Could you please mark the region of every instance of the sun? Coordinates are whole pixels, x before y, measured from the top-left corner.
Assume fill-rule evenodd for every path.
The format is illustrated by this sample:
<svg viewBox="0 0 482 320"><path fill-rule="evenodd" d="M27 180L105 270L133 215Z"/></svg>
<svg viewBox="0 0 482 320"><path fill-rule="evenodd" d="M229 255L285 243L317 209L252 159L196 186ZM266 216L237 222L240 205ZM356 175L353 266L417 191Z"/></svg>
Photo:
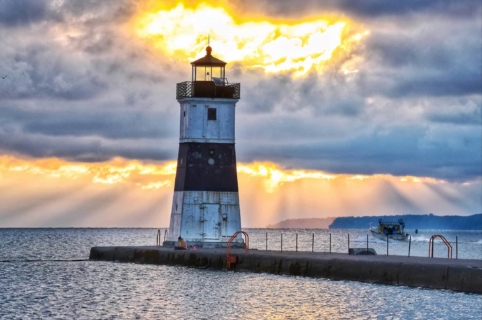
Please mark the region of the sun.
<svg viewBox="0 0 482 320"><path fill-rule="evenodd" d="M137 34L167 55L182 60L194 60L203 54L209 36L214 50L212 55L230 62L240 62L244 68L260 68L269 73L291 72L298 76L303 75L314 69L320 71L325 63L331 59L337 49L353 47L345 43L361 41L366 33L353 31L353 23L321 18L309 21L285 22L263 20L236 22L232 15L223 8L201 4L194 8L186 8L182 3L175 7L142 14L136 19L136 26Z"/></svg>

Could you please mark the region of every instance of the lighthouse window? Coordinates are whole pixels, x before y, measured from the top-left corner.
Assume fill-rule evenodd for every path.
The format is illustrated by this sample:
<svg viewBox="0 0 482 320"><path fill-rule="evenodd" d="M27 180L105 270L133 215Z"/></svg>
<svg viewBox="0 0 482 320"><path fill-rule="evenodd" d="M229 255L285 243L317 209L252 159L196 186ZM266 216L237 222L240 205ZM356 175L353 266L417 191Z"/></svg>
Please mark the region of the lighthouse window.
<svg viewBox="0 0 482 320"><path fill-rule="evenodd" d="M216 108L208 108L208 120L217 120L216 112Z"/></svg>

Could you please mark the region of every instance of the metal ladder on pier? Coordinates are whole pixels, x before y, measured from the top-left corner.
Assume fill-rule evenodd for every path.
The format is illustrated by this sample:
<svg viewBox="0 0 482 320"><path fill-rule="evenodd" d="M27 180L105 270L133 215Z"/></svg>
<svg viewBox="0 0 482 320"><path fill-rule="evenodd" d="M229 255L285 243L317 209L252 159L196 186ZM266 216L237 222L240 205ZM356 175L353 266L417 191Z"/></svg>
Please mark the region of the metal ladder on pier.
<svg viewBox="0 0 482 320"><path fill-rule="evenodd" d="M235 265L237 262L237 256L231 256L230 254L231 246L231 242L241 233L245 236L244 249L246 253L249 252L249 238L248 234L244 231L237 231L231 237L228 241L227 243L226 250L226 267L228 271L229 269L230 271L231 265Z"/></svg>
<svg viewBox="0 0 482 320"><path fill-rule="evenodd" d="M437 237L441 238L446 245L448 249L448 256L446 256L450 259L452 259L452 247L448 241L444 236L437 234L431 237L429 241L429 248L428 257L429 257L433 258L434 252L434 241Z"/></svg>

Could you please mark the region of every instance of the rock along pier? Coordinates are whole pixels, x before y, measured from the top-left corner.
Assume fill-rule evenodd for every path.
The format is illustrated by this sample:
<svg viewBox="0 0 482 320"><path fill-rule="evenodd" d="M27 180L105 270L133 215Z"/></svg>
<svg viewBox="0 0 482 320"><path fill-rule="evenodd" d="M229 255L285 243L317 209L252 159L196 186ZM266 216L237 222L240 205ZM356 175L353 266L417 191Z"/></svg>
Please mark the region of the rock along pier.
<svg viewBox="0 0 482 320"><path fill-rule="evenodd" d="M231 265L231 270L260 273L302 276L335 280L348 280L381 284L451 290L461 292L482 294L482 260L473 260L417 257L367 255L351 255L339 253L276 251L252 250L246 252L241 249L231 249L231 256L236 256L237 262ZM225 248L213 249L202 248L195 250L175 250L171 247L149 246L120 246L118 247L92 247L90 253L90 260L126 262L144 264L171 265L226 270L226 263L227 257Z"/></svg>

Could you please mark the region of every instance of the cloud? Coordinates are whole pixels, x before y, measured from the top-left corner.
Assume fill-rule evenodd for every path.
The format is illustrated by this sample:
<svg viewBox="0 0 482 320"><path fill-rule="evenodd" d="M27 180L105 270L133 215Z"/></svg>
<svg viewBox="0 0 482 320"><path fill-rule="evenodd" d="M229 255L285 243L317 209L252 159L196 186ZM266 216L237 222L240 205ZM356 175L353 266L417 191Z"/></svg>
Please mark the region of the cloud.
<svg viewBox="0 0 482 320"><path fill-rule="evenodd" d="M34 23L40 21L45 18L47 11L47 1L41 0L4 0L0 2L0 25L8 27L15 27L20 25L24 25Z"/></svg>
<svg viewBox="0 0 482 320"><path fill-rule="evenodd" d="M458 1L457 4L449 0L424 1L420 0L410 0L398 4L381 0L371 0L359 2L347 0L340 1L333 1L341 11L348 12L356 16L357 15L369 17L376 17L384 15L401 15L432 12L442 14L459 15L457 14L465 15L474 13L473 9L480 9L480 5L477 1L467 0Z"/></svg>
<svg viewBox="0 0 482 320"><path fill-rule="evenodd" d="M0 124L14 126L26 134L39 134L47 136L64 136L83 137L96 136L115 140L119 139L166 138L176 138L175 126L166 121L165 113L159 110L140 110L127 107L121 107L117 110L106 110L90 108L85 108L81 105L68 108L34 108L3 106L2 111L2 116Z"/></svg>
<svg viewBox="0 0 482 320"><path fill-rule="evenodd" d="M51 51L43 46L33 46L26 49L22 54L18 54L15 58L16 62L12 67L21 74L22 82L26 85L20 86L16 91L14 82L12 82L12 90L4 91L3 97L8 98L40 98L47 97L58 98L68 100L82 100L96 96L106 89L107 84L93 74L74 66L72 57L68 59L51 54Z"/></svg>
<svg viewBox="0 0 482 320"><path fill-rule="evenodd" d="M241 82L241 99L236 108L237 157L242 161L272 161L290 168L315 169L333 173L410 175L427 176L454 181L470 181L481 176L481 98L482 76L480 37L480 3L476 1L441 1L411 1L395 4L383 1L302 1L239 1L231 4L239 11L232 15L244 21L286 21L297 24L322 18L346 21L347 27L343 36L350 40L335 50L330 59L301 76L295 70L265 73L263 69L248 67L241 61L232 64L228 58L227 75L229 82ZM2 45L0 49L0 74L9 76L0 81L0 153L42 158L51 156L80 161L102 161L118 157L151 161L176 159L178 144L179 105L175 99L175 83L190 80L191 62L157 49L154 40L140 37L133 21L148 4L124 1L0 1L0 18Z"/></svg>
<svg viewBox="0 0 482 320"><path fill-rule="evenodd" d="M364 119L370 119L372 114L368 113L352 120L330 116L327 120L324 116L314 117L309 120L291 116L278 121L267 116L259 121L264 124L264 129L256 130L258 123L252 123L244 129L245 134L240 134L241 144L238 140L238 158L242 161L271 160L289 167L302 166L306 168L322 170L333 173L367 174L388 173L399 176L410 175L426 175L442 179L455 180L469 180L482 175L481 161L482 157L480 127L480 117L477 125L449 125L437 122L407 125L404 121L398 122L392 120L383 124L384 119L372 119L368 125ZM388 104L386 114L387 118L394 114L388 109L393 106ZM254 141L258 137L255 145L247 141ZM243 122L250 123L249 117Z"/></svg>
<svg viewBox="0 0 482 320"><path fill-rule="evenodd" d="M90 138L86 137L79 138L67 137L61 137L57 138L40 135L26 135L19 133L8 133L2 132L0 135L0 150L5 154L21 154L39 158L50 157L55 156L66 159L80 161L99 162L108 160L120 156L129 159L161 160L174 159L176 154L172 147L174 141L163 144L158 141L146 139L134 141L128 140L121 140L113 141L94 137Z"/></svg>
<svg viewBox="0 0 482 320"><path fill-rule="evenodd" d="M480 58L480 42L472 35L480 30L480 25L477 21L461 22L456 25L448 24L446 20L435 17L428 26L421 22L416 22L419 28L398 26L382 30L372 30L365 45L366 66L360 70L360 80L366 82L367 93L384 95L389 97L400 98L411 96L459 96L475 94L480 94L482 86L482 62Z"/></svg>
<svg viewBox="0 0 482 320"><path fill-rule="evenodd" d="M479 129L482 124L482 99L461 99L460 104L456 106L448 101L440 101L436 109L428 110L427 109L426 118L430 121L443 124L448 124L464 126L474 126Z"/></svg>
<svg viewBox="0 0 482 320"><path fill-rule="evenodd" d="M281 16L287 18L295 18L304 15L312 16L316 13L346 15L352 17L364 19L381 19L385 17L402 16L417 14L437 14L466 17L467 16L475 16L481 7L480 2L471 0L452 1L448 0L437 0L433 1L413 0L404 1L400 3L380 0L353 1L349 0L327 0L323 1L311 0L307 0L303 1L303 5L289 0L280 0L276 1L264 0L237 0L229 2L234 2L234 7L241 12L261 12L265 15L272 16Z"/></svg>

